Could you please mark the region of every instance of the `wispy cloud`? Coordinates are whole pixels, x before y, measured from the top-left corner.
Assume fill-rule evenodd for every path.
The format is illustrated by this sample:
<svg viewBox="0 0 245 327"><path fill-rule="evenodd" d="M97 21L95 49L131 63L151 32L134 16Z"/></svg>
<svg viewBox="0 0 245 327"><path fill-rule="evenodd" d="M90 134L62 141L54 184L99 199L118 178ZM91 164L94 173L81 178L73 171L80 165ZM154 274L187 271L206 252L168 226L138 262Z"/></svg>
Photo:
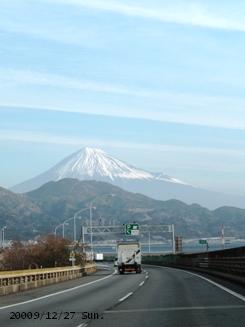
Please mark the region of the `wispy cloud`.
<svg viewBox="0 0 245 327"><path fill-rule="evenodd" d="M73 45L90 49L103 47L103 41L100 36L100 31L98 27L91 24L88 26L82 23L76 15L68 14L64 11L54 10L50 7L47 11L47 3L44 1L35 1L30 0L22 2L23 4L18 1L8 1L1 3L0 20L0 31L4 33L9 33L19 35L25 35L33 39L49 41L53 42L53 47L57 43L67 45ZM21 40L24 45L26 40ZM17 45L12 44L12 47Z"/></svg>
<svg viewBox="0 0 245 327"><path fill-rule="evenodd" d="M227 149L216 147L209 147L185 146L169 144L145 143L132 142L102 139L90 139L82 137L75 137L63 136L47 133L42 133L34 131L26 130L19 131L8 129L1 129L0 134L0 141L14 141L18 142L39 143L47 144L64 145L70 145L79 147L88 146L120 148L143 150L158 151L166 153L167 152L189 154L195 154L220 155L229 157L230 156L245 157L245 151L242 149Z"/></svg>
<svg viewBox="0 0 245 327"><path fill-rule="evenodd" d="M95 30L88 29L84 30L80 28L74 26L70 26L59 24L58 27L56 25L50 24L50 26L43 24L38 20L39 26L31 25L25 22L7 21L0 21L0 30L5 32L29 36L41 40L47 40L67 45L71 45L80 46L86 48L103 48L103 42L99 36L99 32Z"/></svg>
<svg viewBox="0 0 245 327"><path fill-rule="evenodd" d="M32 109L38 109L74 112L121 117L136 118L168 122L217 127L233 129L245 129L245 115L244 113L245 103L244 99L236 97L212 96L201 94L187 93L183 93L175 91L157 90L156 91L143 88L131 88L125 85L105 83L77 79L72 77L48 73L43 73L35 71L0 69L0 85L2 85L2 94L0 106L20 106ZM69 90L80 91L85 93L99 93L89 102L72 102L72 98ZM43 96L35 100L32 95L33 90L22 91L20 100L18 97L20 86L39 86L38 94L41 88ZM118 96L119 101L116 105L101 101L101 95L106 94L109 96ZM51 87L62 91L59 98L55 97L49 92ZM16 94L14 100L11 94ZM5 86L7 91L4 91Z"/></svg>
<svg viewBox="0 0 245 327"><path fill-rule="evenodd" d="M31 70L11 69L5 69L0 67L0 82L3 86L6 83L11 86L29 85L59 88L98 93L105 93L132 96L143 98L158 99L169 102L173 101L178 95L179 102L183 104L187 104L192 107L203 106L207 102L214 101L217 97L205 96L201 96L179 92L174 92L163 90L154 90L143 88L134 88L118 84L101 83L96 81L79 79L72 77L50 73L45 73Z"/></svg>
<svg viewBox="0 0 245 327"><path fill-rule="evenodd" d="M98 83L94 81L82 80L78 79L50 73L43 73L35 71L20 70L6 69L0 69L0 83L3 82L22 84L26 84L44 86L48 86L69 89L84 91L94 92L98 92L114 94L120 94L135 95L140 94L138 90L133 91L127 87L122 85L115 86L115 85L103 83Z"/></svg>
<svg viewBox="0 0 245 327"><path fill-rule="evenodd" d="M245 32L245 25L244 21L240 20L236 17L231 18L230 12L220 14L221 10L213 10L203 2L193 1L164 1L164 3L158 7L154 6L147 6L127 4L121 1L107 0L68 0L70 1L62 0L46 0L49 2L58 3L71 6L78 6L95 10L111 12L127 16L136 17L169 23L186 24L196 26L219 29L239 31Z"/></svg>

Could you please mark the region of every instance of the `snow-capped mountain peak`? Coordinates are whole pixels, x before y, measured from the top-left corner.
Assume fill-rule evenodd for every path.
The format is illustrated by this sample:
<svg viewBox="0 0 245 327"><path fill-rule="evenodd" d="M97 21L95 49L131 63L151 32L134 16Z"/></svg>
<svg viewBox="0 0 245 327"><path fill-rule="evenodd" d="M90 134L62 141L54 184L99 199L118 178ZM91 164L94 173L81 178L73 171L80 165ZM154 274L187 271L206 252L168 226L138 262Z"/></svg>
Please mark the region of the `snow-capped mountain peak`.
<svg viewBox="0 0 245 327"><path fill-rule="evenodd" d="M102 150L95 148L86 147L63 159L63 160L47 171L33 178L14 187L13 190L19 192L25 192L38 187L50 181L57 181L66 178L75 178L81 180L93 180L109 182L120 185L130 182L138 182L142 181L151 182L158 181L167 182L173 184L186 184L178 180L162 173L152 173L129 165L122 161L111 156Z"/></svg>
<svg viewBox="0 0 245 327"><path fill-rule="evenodd" d="M143 170L138 169L128 165L125 163L109 155L100 149L85 147L87 148L82 149L63 160L61 163L54 167L57 175L55 179L61 179L67 177L71 177L81 179L96 179L100 177L103 178L108 178L112 181L119 178L134 179L149 179L154 178L152 174Z"/></svg>
<svg viewBox="0 0 245 327"><path fill-rule="evenodd" d="M23 193L36 189L49 182L54 181L58 181L65 178L74 178L80 180L95 180L101 182L106 182L130 192L139 193L160 200L178 199L190 204L195 203L199 203L210 208L214 208L225 205L238 206L242 207L243 198L238 198L227 195L212 192L194 187L181 181L174 177L171 177L161 172L155 173L134 167L122 161L111 156L102 150L95 148L86 147L67 157L47 171L39 175L13 187L12 191Z"/></svg>

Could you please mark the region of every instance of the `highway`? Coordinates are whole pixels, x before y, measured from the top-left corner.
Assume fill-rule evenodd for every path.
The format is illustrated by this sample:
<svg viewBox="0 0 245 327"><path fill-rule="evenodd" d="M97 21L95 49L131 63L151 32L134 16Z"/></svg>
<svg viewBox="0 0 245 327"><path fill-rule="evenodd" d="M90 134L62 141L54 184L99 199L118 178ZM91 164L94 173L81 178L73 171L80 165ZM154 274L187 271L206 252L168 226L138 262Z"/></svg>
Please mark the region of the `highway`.
<svg viewBox="0 0 245 327"><path fill-rule="evenodd" d="M199 326L206 327L217 326L228 327L243 327L245 320L245 291L241 288L224 285L195 274L180 270L160 267L146 266L142 274L131 274L119 275L114 273L114 268L99 271L94 275L12 295L5 296L0 298L0 326L26 326L40 326L109 327L137 326L195 327Z"/></svg>

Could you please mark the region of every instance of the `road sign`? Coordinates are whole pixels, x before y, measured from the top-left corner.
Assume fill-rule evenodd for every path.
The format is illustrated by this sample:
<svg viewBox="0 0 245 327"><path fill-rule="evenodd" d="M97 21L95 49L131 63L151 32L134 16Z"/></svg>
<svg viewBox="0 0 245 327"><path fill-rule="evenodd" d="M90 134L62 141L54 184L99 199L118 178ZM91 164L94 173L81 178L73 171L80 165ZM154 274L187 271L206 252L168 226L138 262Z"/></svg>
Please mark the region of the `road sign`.
<svg viewBox="0 0 245 327"><path fill-rule="evenodd" d="M76 252L72 251L71 250L69 259L70 261L75 259L75 253Z"/></svg>
<svg viewBox="0 0 245 327"><path fill-rule="evenodd" d="M121 234L125 233L125 226L127 225L118 225L108 226L104 225L106 226L92 226L92 228L85 226L83 226L83 231L84 235L90 234L92 230L93 235L114 234ZM155 224L157 225L140 225L140 232L143 233L149 232L156 233L162 232L163 233L172 233L173 231L173 225L165 225L161 224L159 225Z"/></svg>
<svg viewBox="0 0 245 327"><path fill-rule="evenodd" d="M199 244L204 244L202 245L207 244L207 240L203 239L200 239L199 242Z"/></svg>
<svg viewBox="0 0 245 327"><path fill-rule="evenodd" d="M135 223L129 223L131 224L126 224L125 227L125 234L129 236L135 236L139 235L139 224Z"/></svg>

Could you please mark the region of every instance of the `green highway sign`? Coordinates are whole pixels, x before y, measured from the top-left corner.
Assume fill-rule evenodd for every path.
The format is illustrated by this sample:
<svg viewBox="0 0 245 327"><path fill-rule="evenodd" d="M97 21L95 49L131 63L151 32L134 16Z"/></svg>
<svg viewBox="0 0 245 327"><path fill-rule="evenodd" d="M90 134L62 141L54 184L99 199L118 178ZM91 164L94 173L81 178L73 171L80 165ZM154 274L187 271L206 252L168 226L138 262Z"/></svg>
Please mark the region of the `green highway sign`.
<svg viewBox="0 0 245 327"><path fill-rule="evenodd" d="M199 242L199 244L207 244L207 240L203 239L200 239Z"/></svg>
<svg viewBox="0 0 245 327"><path fill-rule="evenodd" d="M139 224L137 223L129 223L131 224L126 224L125 227L125 234L129 236L135 236L139 235Z"/></svg>

